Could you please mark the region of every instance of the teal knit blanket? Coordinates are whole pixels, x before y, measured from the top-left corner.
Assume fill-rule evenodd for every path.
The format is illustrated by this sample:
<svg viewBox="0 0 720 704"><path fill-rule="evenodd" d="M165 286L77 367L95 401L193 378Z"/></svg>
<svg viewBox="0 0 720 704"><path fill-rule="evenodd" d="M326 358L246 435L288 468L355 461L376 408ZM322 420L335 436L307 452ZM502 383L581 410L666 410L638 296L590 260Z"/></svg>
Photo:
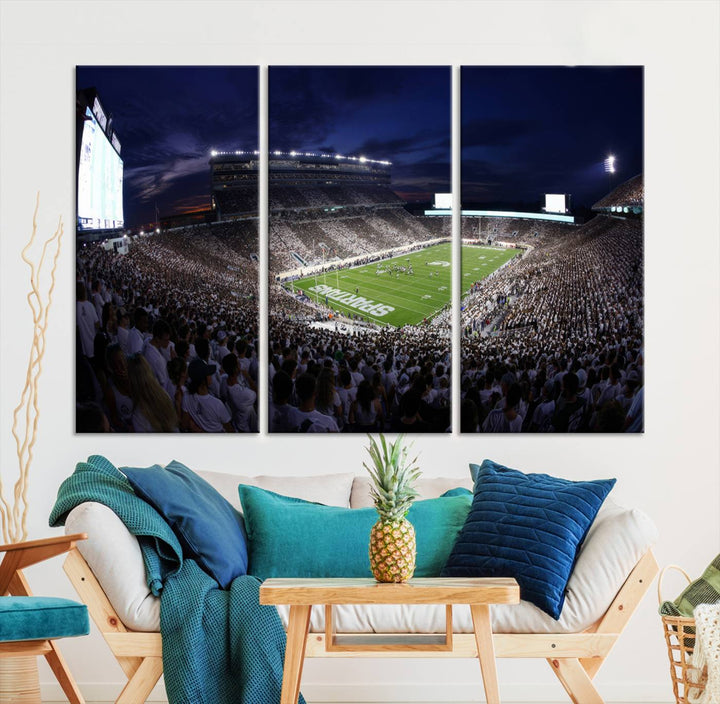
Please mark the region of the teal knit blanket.
<svg viewBox="0 0 720 704"><path fill-rule="evenodd" d="M61 484L49 521L51 526L63 525L67 514L79 504L89 501L101 503L112 509L139 540L146 569L148 587L161 599L161 625L165 686L170 704L275 704L280 702L285 643L285 633L275 607L259 605L259 581L250 575L235 578L229 590L224 590L191 559L184 559L179 541L168 524L154 508L135 495L126 477L104 457L95 455L77 465L74 473Z"/></svg>

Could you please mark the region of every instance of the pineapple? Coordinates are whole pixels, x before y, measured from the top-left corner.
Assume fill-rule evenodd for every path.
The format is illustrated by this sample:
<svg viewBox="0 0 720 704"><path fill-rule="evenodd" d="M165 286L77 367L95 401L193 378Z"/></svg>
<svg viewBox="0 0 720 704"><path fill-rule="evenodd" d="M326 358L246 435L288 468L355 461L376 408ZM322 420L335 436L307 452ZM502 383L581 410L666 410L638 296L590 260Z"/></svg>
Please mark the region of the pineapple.
<svg viewBox="0 0 720 704"><path fill-rule="evenodd" d="M394 443L388 443L381 433L380 445L370 436L369 452L373 466L364 465L372 479L371 494L380 517L371 530L369 555L372 572L378 582L405 582L411 578L415 569L416 547L415 532L413 526L405 517L413 501L418 495L412 484L420 477L420 471L415 463L417 458L408 462L408 450L403 445L404 436L400 435Z"/></svg>

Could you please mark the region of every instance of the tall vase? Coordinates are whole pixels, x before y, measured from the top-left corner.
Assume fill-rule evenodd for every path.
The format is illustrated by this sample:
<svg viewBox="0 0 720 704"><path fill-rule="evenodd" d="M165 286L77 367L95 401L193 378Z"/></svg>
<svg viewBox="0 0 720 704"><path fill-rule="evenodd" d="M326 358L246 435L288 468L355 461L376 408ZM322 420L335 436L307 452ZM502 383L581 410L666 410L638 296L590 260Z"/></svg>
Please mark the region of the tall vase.
<svg viewBox="0 0 720 704"><path fill-rule="evenodd" d="M30 655L17 657L0 657L0 704L41 704L41 700L37 662L37 656Z"/></svg>

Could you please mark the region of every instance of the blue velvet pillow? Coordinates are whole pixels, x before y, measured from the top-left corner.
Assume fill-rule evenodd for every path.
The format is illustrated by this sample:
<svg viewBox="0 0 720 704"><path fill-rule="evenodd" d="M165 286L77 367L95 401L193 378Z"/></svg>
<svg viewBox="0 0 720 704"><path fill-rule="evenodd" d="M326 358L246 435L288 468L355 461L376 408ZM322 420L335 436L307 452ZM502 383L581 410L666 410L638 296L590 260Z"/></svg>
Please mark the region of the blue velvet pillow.
<svg viewBox="0 0 720 704"><path fill-rule="evenodd" d="M121 471L126 475L136 494L154 507L166 520L180 540L185 556L193 559L226 590L234 578L247 573L248 555L243 519L239 512L208 483L187 467L176 461L172 461L164 468L159 465L143 468L122 467Z"/></svg>
<svg viewBox="0 0 720 704"><path fill-rule="evenodd" d="M480 467L471 465L476 471L473 503L465 523L442 572L443 577L514 577L520 585L521 598L534 604L555 619L559 618L564 602L566 588L580 547L605 498L615 484L615 479L575 482L542 474L527 474L485 460Z"/></svg>

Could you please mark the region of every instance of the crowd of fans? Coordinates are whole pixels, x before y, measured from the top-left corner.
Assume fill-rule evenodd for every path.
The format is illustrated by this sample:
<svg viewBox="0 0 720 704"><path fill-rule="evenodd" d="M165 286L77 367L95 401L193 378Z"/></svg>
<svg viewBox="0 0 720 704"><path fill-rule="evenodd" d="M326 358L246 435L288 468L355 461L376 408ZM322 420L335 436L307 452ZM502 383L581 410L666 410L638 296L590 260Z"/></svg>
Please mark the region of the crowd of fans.
<svg viewBox="0 0 720 704"><path fill-rule="evenodd" d="M269 432L445 432L450 430L450 342L448 328L424 326L398 329L355 326L336 322L322 327L313 325L325 317L319 312L311 312L292 298L276 292L270 307Z"/></svg>
<svg viewBox="0 0 720 704"><path fill-rule="evenodd" d="M100 244L82 246L77 255L77 355L76 426L77 432L257 432L258 266L247 256L257 249L257 222L200 225L134 238L126 256L107 250Z"/></svg>
<svg viewBox="0 0 720 704"><path fill-rule="evenodd" d="M582 227L568 227L564 235L551 238L478 284L463 303L462 428L464 432L641 432L643 425L643 233L641 220L612 218L599 215Z"/></svg>
<svg viewBox="0 0 720 704"><path fill-rule="evenodd" d="M367 185L337 185L327 186L311 185L299 187L281 185L277 183L271 183L269 190L269 205L271 213L295 209L307 209L340 206L363 206L396 205L402 204L401 199L387 187Z"/></svg>
<svg viewBox="0 0 720 704"><path fill-rule="evenodd" d="M643 174L639 174L618 186L594 205L592 209L599 210L605 210L613 207L617 208L632 207L642 207L644 202L644 181Z"/></svg>
<svg viewBox="0 0 720 704"><path fill-rule="evenodd" d="M599 215L583 226L515 219L462 220L463 238L516 243L519 255L485 279L475 282L462 303L461 432L640 432L643 426L643 220ZM77 260L77 432L257 432L258 326L257 219L188 226L134 239L125 256L95 244L80 248ZM450 309L442 312L426 324L398 329L338 317L315 302L297 300L271 274L309 264L361 256L370 262L381 251L451 236L449 218L415 217L398 205L388 205L386 187L291 188L277 186L269 231L270 248L268 414L270 432L446 432L450 430ZM321 209L338 201L349 190L344 207Z"/></svg>
<svg viewBox="0 0 720 704"><path fill-rule="evenodd" d="M518 243L533 246L538 246L564 235L574 227L560 222L515 218L483 217L479 218L471 217L462 217L462 238L478 241L482 243L493 243L500 242L513 244Z"/></svg>
<svg viewBox="0 0 720 704"><path fill-rule="evenodd" d="M321 216L303 211L292 212L282 216L271 216L269 226L270 256L270 270L276 273L298 267L298 258L308 264L321 262L324 257L341 259L391 249L407 243L425 241L441 237L449 237L451 233L449 218L414 217L402 207L389 208L350 208Z"/></svg>

